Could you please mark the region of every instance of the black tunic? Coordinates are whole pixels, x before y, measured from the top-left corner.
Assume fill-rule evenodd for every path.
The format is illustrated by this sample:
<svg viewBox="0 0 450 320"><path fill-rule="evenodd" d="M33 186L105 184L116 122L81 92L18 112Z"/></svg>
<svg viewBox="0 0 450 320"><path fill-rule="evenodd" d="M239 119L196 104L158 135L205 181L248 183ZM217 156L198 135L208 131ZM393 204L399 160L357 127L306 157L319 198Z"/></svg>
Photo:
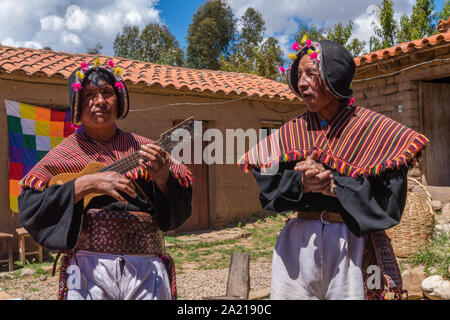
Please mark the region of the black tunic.
<svg viewBox="0 0 450 320"><path fill-rule="evenodd" d="M82 200L74 204L74 180L61 185L53 185L41 192L28 188L23 191L19 197L19 220L35 241L48 249L57 250L70 250L75 248L81 231L84 209ZM192 191L191 187L186 188L180 185L177 179L169 172L168 187L168 198L161 192L153 181L148 183L142 180L137 181L148 197L153 205L149 204L144 195L136 188L137 197L133 199L124 193L119 192L129 202L124 204L109 196L100 196L92 199L87 209L94 208L99 208L124 211L136 211L147 212L156 214L159 226L162 231L172 230L182 225L191 214L191 203Z"/></svg>
<svg viewBox="0 0 450 320"><path fill-rule="evenodd" d="M304 193L301 181L302 173L293 170L295 163L280 163L280 169L276 175L264 175L255 169L251 169L260 190L259 198L263 208L281 213L288 211L321 211L325 210L339 213L350 231L359 237L369 233L387 229L399 223L406 202L407 190L407 167L388 171L378 176L372 176L365 178L359 177L355 178L343 176L332 170L334 181L336 185L335 192L339 198L324 195L320 193Z"/></svg>

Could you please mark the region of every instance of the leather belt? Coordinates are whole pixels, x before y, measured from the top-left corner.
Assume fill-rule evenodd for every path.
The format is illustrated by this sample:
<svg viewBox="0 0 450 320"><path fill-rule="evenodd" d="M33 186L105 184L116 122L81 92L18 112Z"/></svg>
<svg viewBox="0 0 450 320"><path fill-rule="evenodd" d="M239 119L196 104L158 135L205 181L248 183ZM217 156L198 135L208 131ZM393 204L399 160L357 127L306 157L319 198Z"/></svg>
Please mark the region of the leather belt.
<svg viewBox="0 0 450 320"><path fill-rule="evenodd" d="M338 213L327 211L323 210L325 211L319 212L297 212L296 211L298 220L299 219L312 220L321 220L323 224L338 223L344 223L342 216Z"/></svg>

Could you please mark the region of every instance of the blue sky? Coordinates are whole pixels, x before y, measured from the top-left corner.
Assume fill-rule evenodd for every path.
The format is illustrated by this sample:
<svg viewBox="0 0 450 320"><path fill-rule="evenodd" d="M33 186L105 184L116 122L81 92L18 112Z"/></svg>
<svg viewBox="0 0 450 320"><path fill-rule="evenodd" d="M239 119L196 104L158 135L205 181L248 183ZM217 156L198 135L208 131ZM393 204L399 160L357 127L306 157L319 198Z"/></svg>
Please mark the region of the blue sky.
<svg viewBox="0 0 450 320"><path fill-rule="evenodd" d="M49 46L54 50L75 53L85 53L99 42L103 45L102 54L113 55L113 42L115 37L125 24L137 25L142 29L150 22L165 23L177 39L182 47L186 47L186 32L192 16L200 5L207 2L198 0L53 0L0 0L0 43L4 45L37 48ZM322 27L333 26L339 22L354 21L353 37L367 41L373 33L370 23L375 19L374 6L382 0L225 0L231 7L236 17L240 17L250 5L261 13L266 24L265 37L273 36L277 38L283 49L288 52L293 36L301 22L314 23ZM397 20L403 14L410 14L416 0L393 0ZM436 11L440 12L446 0L435 0Z"/></svg>

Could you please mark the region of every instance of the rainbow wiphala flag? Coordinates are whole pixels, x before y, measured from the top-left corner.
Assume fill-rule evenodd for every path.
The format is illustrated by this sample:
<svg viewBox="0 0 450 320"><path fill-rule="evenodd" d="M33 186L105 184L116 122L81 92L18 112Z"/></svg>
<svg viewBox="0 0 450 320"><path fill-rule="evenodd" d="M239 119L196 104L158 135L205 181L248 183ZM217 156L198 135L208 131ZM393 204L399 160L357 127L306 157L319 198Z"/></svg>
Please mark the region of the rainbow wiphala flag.
<svg viewBox="0 0 450 320"><path fill-rule="evenodd" d="M70 127L70 110L62 111L45 107L40 107L9 100L5 100L9 135L9 144L10 164L9 168L10 176L10 209L17 213L18 209L19 181L32 169L35 164L45 156L48 152L62 141L66 137L73 133L74 129Z"/></svg>

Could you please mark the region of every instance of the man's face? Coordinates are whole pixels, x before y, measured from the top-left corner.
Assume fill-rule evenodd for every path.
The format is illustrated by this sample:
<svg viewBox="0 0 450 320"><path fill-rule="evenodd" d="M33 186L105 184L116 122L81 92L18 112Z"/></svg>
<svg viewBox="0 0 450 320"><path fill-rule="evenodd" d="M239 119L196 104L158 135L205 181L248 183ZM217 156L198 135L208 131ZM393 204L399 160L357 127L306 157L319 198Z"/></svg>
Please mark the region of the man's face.
<svg viewBox="0 0 450 320"><path fill-rule="evenodd" d="M298 68L298 89L304 100L308 109L312 112L317 112L321 111L323 107L330 103L330 101L334 98L331 94L326 88L320 77L318 65L311 60L307 54L301 58Z"/></svg>
<svg viewBox="0 0 450 320"><path fill-rule="evenodd" d="M118 100L112 85L100 79L98 86L94 86L89 83L84 87L81 93L81 113L80 120L84 126L92 128L99 128L112 125L117 118Z"/></svg>

